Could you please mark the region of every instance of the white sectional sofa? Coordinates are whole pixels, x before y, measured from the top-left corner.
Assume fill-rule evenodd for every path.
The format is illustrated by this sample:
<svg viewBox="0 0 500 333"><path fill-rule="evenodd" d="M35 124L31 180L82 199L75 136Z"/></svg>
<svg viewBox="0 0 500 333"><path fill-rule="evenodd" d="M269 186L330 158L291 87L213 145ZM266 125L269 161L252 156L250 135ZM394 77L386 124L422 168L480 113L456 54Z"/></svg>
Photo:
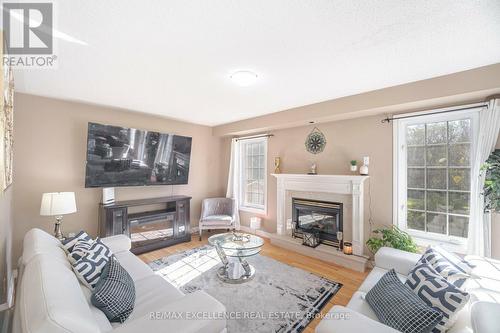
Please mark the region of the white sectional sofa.
<svg viewBox="0 0 500 333"><path fill-rule="evenodd" d="M358 332L383 333L396 333L399 332L379 322L374 312L364 298L367 293L389 269L394 268L403 283L421 255L405 252L390 248L382 248L375 254L375 266L360 287L353 295L347 306L334 306L316 328L315 333L335 333ZM477 311L482 308L494 309L498 308L495 304L500 303L500 261L468 255L465 260L476 266L473 270L470 279L466 282L464 289L471 294L471 299L468 305L458 313L456 324L447 332L452 333L467 333L500 332L500 308L495 315L484 316L479 321L476 317L478 312L484 315L485 311ZM479 325L490 330L480 329Z"/></svg>
<svg viewBox="0 0 500 333"><path fill-rule="evenodd" d="M129 251L131 246L130 239L124 236L115 236L101 239L110 248L120 263L128 272L134 280L136 291L136 299L134 311L123 324L110 323L102 312L90 303L91 291L80 284L58 240L40 229L32 229L24 237L23 254L19 262L19 271L13 329L13 333L94 333L111 332L116 333L149 332L189 332L218 333L226 331L226 321L206 314L225 313L225 307L214 298L202 291L195 292L186 295L152 271L147 265ZM165 314L174 312L183 314L182 318L166 319Z"/></svg>

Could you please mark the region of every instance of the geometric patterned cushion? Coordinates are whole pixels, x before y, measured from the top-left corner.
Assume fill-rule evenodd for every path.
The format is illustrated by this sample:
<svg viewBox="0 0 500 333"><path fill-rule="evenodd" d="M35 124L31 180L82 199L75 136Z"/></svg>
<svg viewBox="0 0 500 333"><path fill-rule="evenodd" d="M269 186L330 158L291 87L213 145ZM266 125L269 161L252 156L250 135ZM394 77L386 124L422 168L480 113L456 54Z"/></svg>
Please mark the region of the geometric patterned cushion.
<svg viewBox="0 0 500 333"><path fill-rule="evenodd" d="M442 276L428 263L423 258L423 262L419 262L410 272L407 280L405 284L412 289L414 293L428 305L443 313L442 319L431 332L438 333L444 332L452 326L456 320L456 315L469 301L470 295L449 282Z"/></svg>
<svg viewBox="0 0 500 333"><path fill-rule="evenodd" d="M62 240L62 247L67 251L65 252L71 253L75 244L80 240L91 240L92 238L84 231L80 231L76 236Z"/></svg>
<svg viewBox="0 0 500 333"><path fill-rule="evenodd" d="M365 299L374 311L378 319L384 324L404 333L425 333L429 332L441 321L443 314L429 306L399 280L394 268L386 273L366 295Z"/></svg>
<svg viewBox="0 0 500 333"><path fill-rule="evenodd" d="M71 253L68 254L68 259L72 265L74 264L86 254L91 247L94 242L92 239L88 240L84 239L79 239L75 245L73 247Z"/></svg>
<svg viewBox="0 0 500 333"><path fill-rule="evenodd" d="M101 277L94 290L91 297L92 304L101 310L111 322L118 322L123 323L134 309L135 300L136 296L134 282L128 273L113 256L108 262L102 272Z"/></svg>
<svg viewBox="0 0 500 333"><path fill-rule="evenodd" d="M100 239L97 239L91 246L82 258L81 258L73 264L73 270L82 283L92 290L93 290L99 279L102 271L112 256L111 250L105 245L104 245Z"/></svg>
<svg viewBox="0 0 500 333"><path fill-rule="evenodd" d="M427 262L429 264L442 276L459 288L461 288L468 278L471 271L471 266L465 261L438 246L428 247L427 249L420 259L419 263Z"/></svg>

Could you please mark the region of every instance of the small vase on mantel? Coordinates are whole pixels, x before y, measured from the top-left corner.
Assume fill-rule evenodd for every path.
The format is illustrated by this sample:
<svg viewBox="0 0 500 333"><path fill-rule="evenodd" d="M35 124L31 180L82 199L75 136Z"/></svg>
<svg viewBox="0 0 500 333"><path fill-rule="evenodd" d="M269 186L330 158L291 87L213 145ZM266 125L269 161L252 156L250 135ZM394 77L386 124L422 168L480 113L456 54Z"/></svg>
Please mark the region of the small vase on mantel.
<svg viewBox="0 0 500 333"><path fill-rule="evenodd" d="M350 171L354 173L357 171L357 161L355 160L351 160L350 163Z"/></svg>
<svg viewBox="0 0 500 333"><path fill-rule="evenodd" d="M369 173L369 156L365 156L364 158L363 156L363 164L360 168L360 175L367 176Z"/></svg>

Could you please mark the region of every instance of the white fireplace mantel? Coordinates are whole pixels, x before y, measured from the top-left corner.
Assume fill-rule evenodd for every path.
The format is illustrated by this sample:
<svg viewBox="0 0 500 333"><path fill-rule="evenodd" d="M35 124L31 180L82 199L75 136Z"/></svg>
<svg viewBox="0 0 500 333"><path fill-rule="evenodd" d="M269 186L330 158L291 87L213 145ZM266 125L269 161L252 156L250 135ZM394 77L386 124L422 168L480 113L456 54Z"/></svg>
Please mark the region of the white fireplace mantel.
<svg viewBox="0 0 500 333"><path fill-rule="evenodd" d="M353 254L363 256L364 240L364 210L363 206L364 200L364 182L370 177L366 176L346 175L319 175L297 174L272 174L277 180L277 235L286 235L286 199L287 191L321 192L352 195L352 234Z"/></svg>

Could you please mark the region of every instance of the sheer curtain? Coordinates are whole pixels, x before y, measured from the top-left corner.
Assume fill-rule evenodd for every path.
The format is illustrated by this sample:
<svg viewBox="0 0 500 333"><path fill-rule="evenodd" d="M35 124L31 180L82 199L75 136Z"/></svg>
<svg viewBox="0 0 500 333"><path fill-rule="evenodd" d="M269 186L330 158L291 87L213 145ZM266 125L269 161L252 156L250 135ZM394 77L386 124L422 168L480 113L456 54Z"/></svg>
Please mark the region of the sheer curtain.
<svg viewBox="0 0 500 333"><path fill-rule="evenodd" d="M484 212L484 199L482 194L485 177L480 171L480 168L494 149L497 141L500 127L500 99L492 99L489 103L486 109L481 111L479 117L479 132L475 152L472 161L472 172L471 177L472 181L471 190L471 206L468 239L468 253L481 256L491 257L491 214Z"/></svg>
<svg viewBox="0 0 500 333"><path fill-rule="evenodd" d="M231 151L229 172L227 190L226 197L234 199L234 205L233 209L235 217L235 227L238 231L240 228L239 205L240 181L239 177L240 173L240 145L237 139L233 138L231 142Z"/></svg>

